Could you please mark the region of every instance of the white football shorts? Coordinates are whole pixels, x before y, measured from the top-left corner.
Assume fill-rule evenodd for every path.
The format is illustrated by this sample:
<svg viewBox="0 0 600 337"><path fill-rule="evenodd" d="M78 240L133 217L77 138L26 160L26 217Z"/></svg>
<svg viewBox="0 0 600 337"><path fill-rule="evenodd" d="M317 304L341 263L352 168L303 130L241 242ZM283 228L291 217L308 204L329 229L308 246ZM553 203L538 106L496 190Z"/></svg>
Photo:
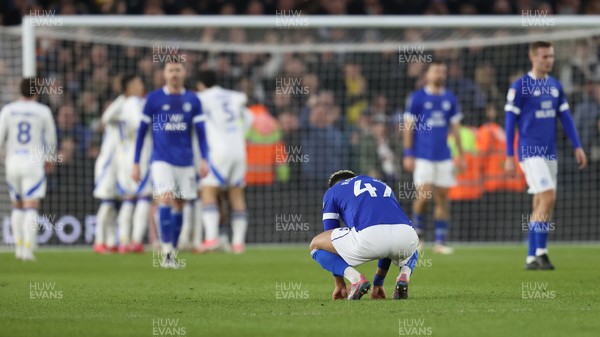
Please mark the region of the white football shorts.
<svg viewBox="0 0 600 337"><path fill-rule="evenodd" d="M139 184L132 179L131 174L133 167L133 161L127 157L125 158L119 158L117 168L117 180L118 186L117 186L119 194L123 196L148 196L152 194L152 186L150 172L147 164L140 163L140 168L141 180Z"/></svg>
<svg viewBox="0 0 600 337"><path fill-rule="evenodd" d="M41 199L45 197L46 189L46 181L44 169L42 165L33 165L29 159L19 160L13 158L12 160L6 162L6 180L8 187L10 198L13 201L17 201L33 199Z"/></svg>
<svg viewBox="0 0 600 337"><path fill-rule="evenodd" d="M201 186L222 187L222 188L235 187L241 187L245 186L245 177L247 169L246 157L245 155L235 156L219 156L215 155L214 158L211 153L209 164L209 172L206 177L202 178L200 182Z"/></svg>
<svg viewBox="0 0 600 337"><path fill-rule="evenodd" d="M557 174L558 168L556 160L550 160L540 157L529 157L520 162L520 166L525 175L526 181L529 187L528 192L530 194L536 194L557 188Z"/></svg>
<svg viewBox="0 0 600 337"><path fill-rule="evenodd" d="M346 227L334 229L331 235L331 240L333 245L340 256L351 266L356 266L374 260L386 258L390 259L396 264L400 266L406 263L417 249L419 239L417 234L412 226L403 224L395 225L382 224L368 227L357 232L355 228L350 229Z"/></svg>
<svg viewBox="0 0 600 337"><path fill-rule="evenodd" d="M416 158L413 176L413 181L415 185L431 184L438 187L449 188L456 185L456 179L454 173L454 162L450 159L442 161L432 161L420 158Z"/></svg>
<svg viewBox="0 0 600 337"><path fill-rule="evenodd" d="M150 172L152 178L154 198L158 198L168 192L172 193L173 197L178 199L191 200L196 199L197 197L196 170L194 166L175 166L162 161L155 161L151 163Z"/></svg>
<svg viewBox="0 0 600 337"><path fill-rule="evenodd" d="M109 153L108 150L100 153L95 163L95 182L93 196L98 199L115 199L119 197L117 186L117 168L115 162L115 157L114 153Z"/></svg>

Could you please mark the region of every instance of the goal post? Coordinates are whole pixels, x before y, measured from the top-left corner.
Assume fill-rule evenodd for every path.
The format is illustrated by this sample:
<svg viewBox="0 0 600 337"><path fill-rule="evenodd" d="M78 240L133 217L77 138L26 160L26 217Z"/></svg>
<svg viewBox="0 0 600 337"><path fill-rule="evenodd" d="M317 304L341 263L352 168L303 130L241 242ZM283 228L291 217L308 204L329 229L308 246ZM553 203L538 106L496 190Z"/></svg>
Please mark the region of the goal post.
<svg viewBox="0 0 600 337"><path fill-rule="evenodd" d="M552 16L533 11L514 16L307 16L298 11L288 11L264 16L60 16L50 12L35 12L23 18L20 29L0 27L0 40L7 51L0 52L0 65L9 65L3 90L15 85L20 76L45 78L46 91L40 100L52 107L57 123L68 129L58 136L65 149L66 161L48 176L48 195L39 214L50 222L62 220L70 222L65 233L40 232L45 244L87 244L93 240L94 214L98 204L91 195L93 187L93 165L101 137L100 114L118 92L118 78L130 72L141 76L149 92L161 85L160 66L166 55L185 55L189 87L198 70L216 68L222 86L245 92L256 110L264 109L272 117L262 120L248 137L253 150L270 148L269 158L252 157L261 165L269 164L266 181L249 181L246 191L249 217L248 241L255 243L305 243L321 230L321 204L328 174L335 169L348 168L386 180L408 214L417 193L410 174L402 168L402 114L408 94L423 85L423 72L434 57L448 63L448 88L454 91L463 109L467 148L473 155L474 173L477 187L474 197L462 190L455 191L451 212L450 241L518 242L524 238L531 202L523 187L486 190L484 173L489 149L482 148L483 124L492 121L503 128L503 104L511 79L528 71L527 44L540 39L555 43L556 62L553 75L563 82L573 112L593 99L592 79L596 75L579 69L577 59L600 51L600 16ZM566 136L559 131L559 189L552 240L571 241L600 241L600 230L593 222L600 217L600 172L600 144L587 119L575 117L578 128L593 136L583 141L591 161L589 169L577 172ZM8 195L0 187L1 244L10 244ZM18 96L13 87L3 95L2 105ZM433 214L429 215L427 242L433 237ZM316 106L321 104L328 107L321 114ZM0 181L5 186L2 167Z"/></svg>

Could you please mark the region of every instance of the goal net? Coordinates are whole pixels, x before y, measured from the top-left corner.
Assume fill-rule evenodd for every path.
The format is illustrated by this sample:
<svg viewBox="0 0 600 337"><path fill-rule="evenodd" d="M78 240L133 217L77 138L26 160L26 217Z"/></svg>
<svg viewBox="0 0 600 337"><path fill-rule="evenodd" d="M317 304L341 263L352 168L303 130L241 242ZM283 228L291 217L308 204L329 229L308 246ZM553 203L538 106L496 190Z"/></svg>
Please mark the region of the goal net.
<svg viewBox="0 0 600 337"><path fill-rule="evenodd" d="M525 13L518 17L309 17L295 11L262 17L65 17L36 12L26 18L22 27L0 27L0 104L18 98L18 82L23 74L37 77L41 87L40 100L52 108L59 131L59 161L47 178L47 196L42 203L39 221L56 225L40 229L40 244L91 243L98 201L93 198L94 165L102 139L101 113L119 93L119 79L127 73L142 76L147 92L163 86L162 63L176 57L187 69L189 89L194 87L197 72L204 69L216 70L221 86L245 92L255 119L248 136L249 170L246 193L249 218L248 241L255 243L305 243L322 230L321 207L328 177L334 171L346 168L385 180L409 215L418 191L402 165L402 116L408 95L423 85L423 74L432 59L442 59L448 66L447 88L456 95L465 115L461 136L468 166L452 190L450 241L519 241L525 238L531 203L522 174L510 179L502 174L504 105L509 84L529 70L528 43L547 39L555 44L556 62L552 73L563 85L591 166L581 172L577 169L570 143L559 125L558 144L559 151L558 196L549 239L565 241L600 240L600 232L596 223L600 216L600 126L598 110L600 103L600 22L572 17L547 17L539 13ZM2 244L10 244L10 206L2 167L0 171L0 217ZM433 240L433 206L430 202L426 241Z"/></svg>

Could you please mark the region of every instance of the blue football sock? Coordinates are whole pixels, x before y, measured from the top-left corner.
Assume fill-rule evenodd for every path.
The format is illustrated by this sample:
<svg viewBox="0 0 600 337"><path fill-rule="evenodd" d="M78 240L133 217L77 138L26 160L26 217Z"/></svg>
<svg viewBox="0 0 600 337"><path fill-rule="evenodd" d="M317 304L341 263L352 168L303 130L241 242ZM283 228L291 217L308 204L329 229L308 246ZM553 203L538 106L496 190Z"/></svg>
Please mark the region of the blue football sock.
<svg viewBox="0 0 600 337"><path fill-rule="evenodd" d="M323 269L330 271L334 276L344 276L344 271L347 267L351 266L343 260L339 255L323 250L313 250L311 253L313 259L321 265Z"/></svg>
<svg viewBox="0 0 600 337"><path fill-rule="evenodd" d="M426 216L425 214L421 214L413 213L413 221L412 219L414 229L419 235L423 233L425 229L426 221Z"/></svg>
<svg viewBox="0 0 600 337"><path fill-rule="evenodd" d="M171 221L171 207L162 205L159 208L159 216L161 236L161 241L164 243L171 243L173 240L173 233Z"/></svg>
<svg viewBox="0 0 600 337"><path fill-rule="evenodd" d="M411 257L410 258L406 265L407 266L412 270L410 271L414 271L414 269L418 261L419 255L419 254L418 250L415 250L415 251Z"/></svg>
<svg viewBox="0 0 600 337"><path fill-rule="evenodd" d="M535 256L535 254L537 247L537 237L536 233L537 229L537 222L531 222L529 223L528 242L529 240L528 256Z"/></svg>
<svg viewBox="0 0 600 337"><path fill-rule="evenodd" d="M549 230L550 223L548 222L539 222L537 226L537 229L535 233L536 241L536 248L544 249L547 248L547 242Z"/></svg>
<svg viewBox="0 0 600 337"><path fill-rule="evenodd" d="M183 222L183 215L181 211L174 211L174 209L171 213L171 222L173 230L173 236L172 240L173 244L173 247L177 248L178 243L182 228Z"/></svg>
<svg viewBox="0 0 600 337"><path fill-rule="evenodd" d="M445 243L445 238L448 231L448 222L445 220L435 220L435 242L441 244Z"/></svg>

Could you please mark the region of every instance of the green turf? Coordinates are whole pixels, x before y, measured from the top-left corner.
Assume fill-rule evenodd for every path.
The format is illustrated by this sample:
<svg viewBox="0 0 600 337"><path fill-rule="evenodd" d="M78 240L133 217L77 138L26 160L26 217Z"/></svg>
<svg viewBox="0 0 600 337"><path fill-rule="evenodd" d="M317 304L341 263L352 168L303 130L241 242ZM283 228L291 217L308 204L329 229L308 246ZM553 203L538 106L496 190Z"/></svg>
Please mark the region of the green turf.
<svg viewBox="0 0 600 337"><path fill-rule="evenodd" d="M35 264L15 261L12 254L0 253L0 336L218 336L361 336L365 337L402 336L600 336L600 246L552 246L551 255L558 270L547 272L527 272L523 270L524 248L519 246L491 247L462 247L452 256L433 256L427 249L411 281L409 301L374 301L366 297L357 302L330 300L333 283L331 277L312 260L306 248L255 248L240 256L220 254L204 255L180 254L187 264L183 270L164 270L153 267L152 254L99 256L90 252L38 251ZM53 291L31 293L31 284L55 286ZM358 268L371 279L376 264L370 263ZM386 281L386 291L391 296L394 276ZM547 288L543 290L523 290L523 286ZM176 321L177 326L167 330L165 325ZM286 288L277 294L277 286ZM55 297L34 299L30 296Z"/></svg>

